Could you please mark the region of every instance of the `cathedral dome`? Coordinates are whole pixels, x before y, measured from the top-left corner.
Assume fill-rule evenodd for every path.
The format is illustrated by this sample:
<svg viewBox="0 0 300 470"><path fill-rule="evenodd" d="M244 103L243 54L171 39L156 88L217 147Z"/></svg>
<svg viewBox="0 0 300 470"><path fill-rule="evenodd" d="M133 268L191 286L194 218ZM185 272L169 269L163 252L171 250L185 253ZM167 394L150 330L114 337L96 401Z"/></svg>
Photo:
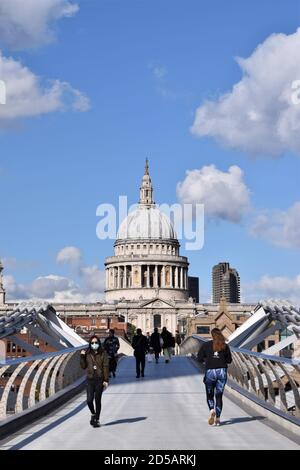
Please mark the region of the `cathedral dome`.
<svg viewBox="0 0 300 470"><path fill-rule="evenodd" d="M145 239L158 240L176 240L177 238L173 225L169 218L154 205L150 205L140 204L137 209L132 212L124 219L119 228L117 236L117 240L128 240L126 239L135 240Z"/></svg>
<svg viewBox="0 0 300 470"><path fill-rule="evenodd" d="M151 299L159 297L163 299L186 301L188 297L188 261L186 257L180 255L180 245L172 221L166 212L164 212L155 204L153 196L153 188L148 166L148 160L146 159L145 171L140 187L140 196L138 205L130 212L120 225L114 245L114 256L108 257L105 262L106 270L106 301L118 301L122 300L138 302L142 300Z"/></svg>

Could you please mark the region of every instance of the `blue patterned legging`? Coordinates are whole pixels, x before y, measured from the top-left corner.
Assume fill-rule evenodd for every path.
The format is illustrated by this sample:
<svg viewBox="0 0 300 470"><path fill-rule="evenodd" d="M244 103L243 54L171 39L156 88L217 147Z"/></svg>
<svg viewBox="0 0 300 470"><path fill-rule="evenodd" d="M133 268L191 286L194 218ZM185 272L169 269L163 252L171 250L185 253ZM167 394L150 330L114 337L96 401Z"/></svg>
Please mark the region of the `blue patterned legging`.
<svg viewBox="0 0 300 470"><path fill-rule="evenodd" d="M215 409L218 419L221 415L223 403L222 398L227 379L227 368L219 368L217 369L208 369L205 374L204 381L206 388L206 393L208 406L210 410ZM214 404L216 400L216 405Z"/></svg>

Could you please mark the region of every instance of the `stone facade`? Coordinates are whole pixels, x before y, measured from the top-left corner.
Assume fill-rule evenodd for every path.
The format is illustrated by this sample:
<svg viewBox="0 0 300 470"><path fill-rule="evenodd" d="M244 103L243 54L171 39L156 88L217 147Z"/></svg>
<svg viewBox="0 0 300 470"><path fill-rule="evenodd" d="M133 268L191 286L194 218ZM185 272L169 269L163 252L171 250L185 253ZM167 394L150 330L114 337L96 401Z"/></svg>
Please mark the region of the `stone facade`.
<svg viewBox="0 0 300 470"><path fill-rule="evenodd" d="M152 299L158 297L165 300L188 300L188 261L186 257L180 255L180 246L173 225L167 216L158 209L153 199L153 189L151 179L149 175L148 161L146 160L145 172L140 189L140 199L137 209L131 212L121 223L114 246L114 255L105 259L106 275L106 301L119 301L124 299L135 302L141 299Z"/></svg>

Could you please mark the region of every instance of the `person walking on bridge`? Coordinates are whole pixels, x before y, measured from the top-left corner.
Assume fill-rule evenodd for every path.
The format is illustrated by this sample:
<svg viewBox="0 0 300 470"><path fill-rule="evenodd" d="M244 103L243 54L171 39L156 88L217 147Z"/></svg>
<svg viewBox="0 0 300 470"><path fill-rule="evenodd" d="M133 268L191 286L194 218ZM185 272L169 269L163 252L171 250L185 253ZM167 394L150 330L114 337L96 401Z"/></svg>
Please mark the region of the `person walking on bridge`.
<svg viewBox="0 0 300 470"><path fill-rule="evenodd" d="M142 330L138 328L136 331L137 334L133 337L132 346L134 350L134 355L136 359L136 378L140 378L140 376L144 377L145 361L145 357L146 353L148 350L148 344L146 336L142 335Z"/></svg>
<svg viewBox="0 0 300 470"><path fill-rule="evenodd" d="M153 350L155 355L155 360L157 364L159 361L159 355L161 351L161 338L157 327L155 327L150 339L150 346Z"/></svg>
<svg viewBox="0 0 300 470"><path fill-rule="evenodd" d="M176 330L175 341L175 354L178 355L180 354L180 347L182 340L181 336L178 330Z"/></svg>
<svg viewBox="0 0 300 470"><path fill-rule="evenodd" d="M163 340L163 351L165 358L165 363L169 363L170 362L172 353L175 346L175 340L172 334L168 331L166 327L163 327L162 334L161 332L161 337Z"/></svg>
<svg viewBox="0 0 300 470"><path fill-rule="evenodd" d="M219 426L220 424L220 418L223 406L223 394L227 379L227 365L232 362L231 352L229 346L225 343L225 338L222 333L218 328L214 328L211 332L212 340L204 343L200 348L198 354L198 359L200 363L205 362L205 369L204 382L206 389L207 402L210 412L207 424Z"/></svg>
<svg viewBox="0 0 300 470"><path fill-rule="evenodd" d="M118 338L115 336L115 332L114 329L110 329L109 332L109 336L105 339L104 344L104 348L107 353L109 357L109 372L111 377L111 373L112 373L114 378L116 376L117 360L117 354L120 347L120 343Z"/></svg>
<svg viewBox="0 0 300 470"><path fill-rule="evenodd" d="M108 356L102 347L99 338L94 334L90 339L88 349L81 351L80 360L80 364L82 368L87 370L87 404L91 412L90 424L95 427L100 427L100 423L99 421L101 409L101 400L103 391L107 388L109 380L109 360Z"/></svg>

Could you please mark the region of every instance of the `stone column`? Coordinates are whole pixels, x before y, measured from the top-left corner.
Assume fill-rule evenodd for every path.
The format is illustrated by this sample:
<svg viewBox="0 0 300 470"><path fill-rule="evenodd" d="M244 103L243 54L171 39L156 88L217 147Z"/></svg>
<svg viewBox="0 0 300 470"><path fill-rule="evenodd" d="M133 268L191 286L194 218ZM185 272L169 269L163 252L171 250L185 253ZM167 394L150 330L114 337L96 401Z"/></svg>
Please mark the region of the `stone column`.
<svg viewBox="0 0 300 470"><path fill-rule="evenodd" d="M118 266L117 269L117 287L119 290L120 286L120 266Z"/></svg>
<svg viewBox="0 0 300 470"><path fill-rule="evenodd" d="M169 268L170 270L170 286L171 288L175 287L173 285L173 267L171 264Z"/></svg>
<svg viewBox="0 0 300 470"><path fill-rule="evenodd" d="M151 266L147 265L147 286L149 289L150 285L150 267Z"/></svg>
<svg viewBox="0 0 300 470"><path fill-rule="evenodd" d="M162 268L162 286L163 288L166 287L166 274L165 265L163 265Z"/></svg>
<svg viewBox="0 0 300 470"><path fill-rule="evenodd" d="M183 289L183 269L184 268L180 267L180 288Z"/></svg>
<svg viewBox="0 0 300 470"><path fill-rule="evenodd" d="M123 267L123 288L126 288L127 286L127 267L125 264Z"/></svg>
<svg viewBox="0 0 300 470"><path fill-rule="evenodd" d="M109 270L110 269L106 268L106 289L110 288L109 287Z"/></svg>
<svg viewBox="0 0 300 470"><path fill-rule="evenodd" d="M114 267L113 270L113 282L114 288L117 288L117 267Z"/></svg>
<svg viewBox="0 0 300 470"><path fill-rule="evenodd" d="M158 286L158 267L159 266L155 265L154 274L154 287L157 288Z"/></svg>
<svg viewBox="0 0 300 470"><path fill-rule="evenodd" d="M176 266L175 269L175 288L178 288L178 266Z"/></svg>

